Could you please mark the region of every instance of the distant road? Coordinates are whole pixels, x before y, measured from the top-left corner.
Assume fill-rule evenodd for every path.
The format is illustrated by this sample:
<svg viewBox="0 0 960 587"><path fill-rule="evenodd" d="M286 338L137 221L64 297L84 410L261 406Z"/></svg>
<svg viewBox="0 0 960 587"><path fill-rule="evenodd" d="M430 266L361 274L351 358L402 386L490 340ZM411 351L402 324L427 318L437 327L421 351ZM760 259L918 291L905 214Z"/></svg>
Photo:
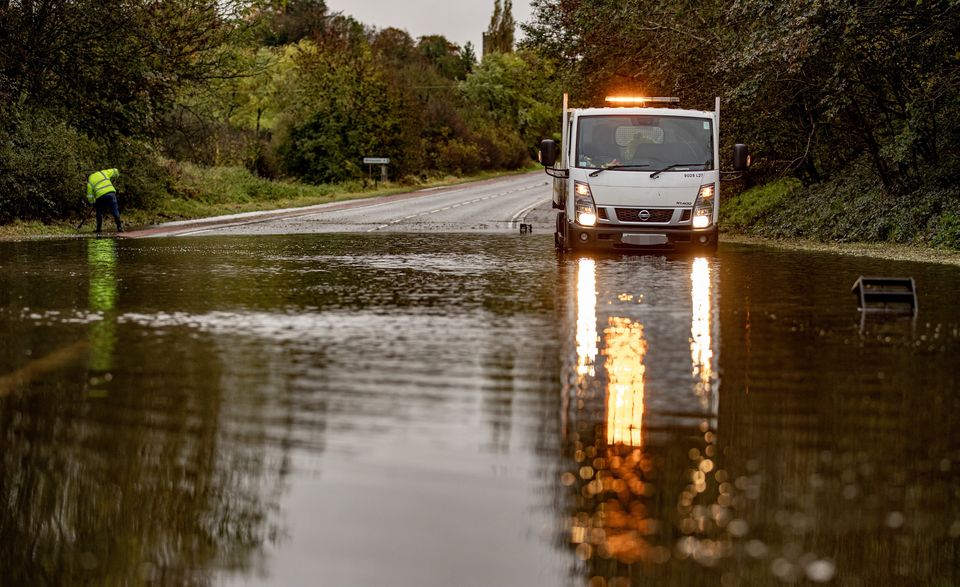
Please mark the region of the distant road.
<svg viewBox="0 0 960 587"><path fill-rule="evenodd" d="M159 236L206 235L251 235L344 232L517 232L521 222L533 224L536 232L552 231L553 219L550 204L551 192L547 177L541 171L527 174L396 195L326 204L304 208L211 218L195 221L169 224L126 234L131 238Z"/></svg>

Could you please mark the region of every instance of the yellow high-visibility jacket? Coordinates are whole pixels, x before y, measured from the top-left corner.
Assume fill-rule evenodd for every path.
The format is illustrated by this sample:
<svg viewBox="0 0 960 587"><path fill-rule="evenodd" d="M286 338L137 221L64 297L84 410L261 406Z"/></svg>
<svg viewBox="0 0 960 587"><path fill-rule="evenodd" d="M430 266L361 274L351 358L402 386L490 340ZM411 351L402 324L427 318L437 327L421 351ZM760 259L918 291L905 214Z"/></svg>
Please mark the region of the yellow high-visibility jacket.
<svg viewBox="0 0 960 587"><path fill-rule="evenodd" d="M116 189L113 185L111 180L116 179L119 175L118 169L108 169L95 172L89 176L87 186L87 199L90 204L94 204L97 198L112 193L116 193Z"/></svg>

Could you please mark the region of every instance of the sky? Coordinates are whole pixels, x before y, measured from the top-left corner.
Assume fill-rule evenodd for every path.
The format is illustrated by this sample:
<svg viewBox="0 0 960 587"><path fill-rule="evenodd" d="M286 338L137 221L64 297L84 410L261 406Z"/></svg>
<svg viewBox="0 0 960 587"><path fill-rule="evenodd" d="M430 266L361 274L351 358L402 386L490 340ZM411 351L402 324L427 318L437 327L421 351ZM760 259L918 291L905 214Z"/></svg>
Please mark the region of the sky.
<svg viewBox="0 0 960 587"><path fill-rule="evenodd" d="M482 48L482 33L487 29L493 12L494 0L326 0L329 10L351 16L362 23L379 29L393 27L405 30L415 39L424 35L439 34L462 47L468 40L472 42L478 55ZM517 24L530 19L532 11L528 0L514 0L513 15ZM523 35L518 26L515 37L519 40Z"/></svg>

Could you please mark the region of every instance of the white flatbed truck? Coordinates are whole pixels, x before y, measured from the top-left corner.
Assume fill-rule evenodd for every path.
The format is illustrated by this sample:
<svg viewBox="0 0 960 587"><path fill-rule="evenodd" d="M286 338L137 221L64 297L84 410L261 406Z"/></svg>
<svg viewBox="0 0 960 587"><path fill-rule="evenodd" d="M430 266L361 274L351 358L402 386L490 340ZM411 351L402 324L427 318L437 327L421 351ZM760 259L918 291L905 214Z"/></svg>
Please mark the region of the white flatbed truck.
<svg viewBox="0 0 960 587"><path fill-rule="evenodd" d="M550 139L541 142L540 160L554 180L553 207L560 210L557 216L555 242L558 250L658 251L689 250L712 251L717 247L720 182L719 157L719 97L714 112L675 108L678 98L607 97L610 107L571 109L564 94L561 145ZM749 164L749 151L745 145L737 144L734 148L734 170L745 171Z"/></svg>

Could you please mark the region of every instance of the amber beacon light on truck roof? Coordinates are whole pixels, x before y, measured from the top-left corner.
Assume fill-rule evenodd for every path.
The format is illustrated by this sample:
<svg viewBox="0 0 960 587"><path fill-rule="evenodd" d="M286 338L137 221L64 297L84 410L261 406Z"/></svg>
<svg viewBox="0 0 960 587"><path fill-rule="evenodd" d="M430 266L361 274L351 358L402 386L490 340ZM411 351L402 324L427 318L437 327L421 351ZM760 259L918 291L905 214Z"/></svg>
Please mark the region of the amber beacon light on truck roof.
<svg viewBox="0 0 960 587"><path fill-rule="evenodd" d="M643 106L649 104L678 104L680 101L678 97L651 97L629 96L609 96L604 100L611 105L639 105Z"/></svg>

